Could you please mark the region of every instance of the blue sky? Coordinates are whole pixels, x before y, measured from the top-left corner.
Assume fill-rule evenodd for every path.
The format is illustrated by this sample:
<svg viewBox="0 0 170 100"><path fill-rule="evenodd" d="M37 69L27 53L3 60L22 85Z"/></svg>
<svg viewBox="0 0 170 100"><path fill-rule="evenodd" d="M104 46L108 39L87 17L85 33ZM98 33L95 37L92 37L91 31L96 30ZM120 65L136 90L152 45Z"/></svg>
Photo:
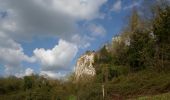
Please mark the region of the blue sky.
<svg viewBox="0 0 170 100"><path fill-rule="evenodd" d="M77 58L83 54L88 50L97 50L103 46L106 43L110 42L114 36L120 33L122 28L126 25L128 18L133 7L140 7L143 0L138 0L134 2L131 0L0 0L0 49L0 76L5 76L14 75L20 77L34 73L42 75L47 75L50 77L55 78L63 76L73 71Z"/></svg>

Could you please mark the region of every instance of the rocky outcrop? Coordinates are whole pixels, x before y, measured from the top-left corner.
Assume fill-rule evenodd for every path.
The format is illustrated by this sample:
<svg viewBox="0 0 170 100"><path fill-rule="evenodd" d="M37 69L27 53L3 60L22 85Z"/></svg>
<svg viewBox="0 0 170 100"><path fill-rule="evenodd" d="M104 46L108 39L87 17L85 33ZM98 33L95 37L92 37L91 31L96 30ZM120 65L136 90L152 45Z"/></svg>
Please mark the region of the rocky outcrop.
<svg viewBox="0 0 170 100"><path fill-rule="evenodd" d="M95 68L93 66L95 53L93 52L87 52L87 53L81 56L77 61L75 69L75 76L76 80L78 80L84 77L90 77L95 75L96 73L95 72Z"/></svg>

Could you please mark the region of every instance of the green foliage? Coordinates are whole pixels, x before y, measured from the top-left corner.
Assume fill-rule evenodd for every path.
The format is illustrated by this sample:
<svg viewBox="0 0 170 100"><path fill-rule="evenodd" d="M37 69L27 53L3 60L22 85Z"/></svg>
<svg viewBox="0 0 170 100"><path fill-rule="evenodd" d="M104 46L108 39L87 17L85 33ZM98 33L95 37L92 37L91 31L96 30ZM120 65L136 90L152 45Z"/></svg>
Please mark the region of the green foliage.
<svg viewBox="0 0 170 100"><path fill-rule="evenodd" d="M33 86L33 80L30 78L32 77L26 76L24 78L24 89L26 90L27 89L31 89Z"/></svg>
<svg viewBox="0 0 170 100"><path fill-rule="evenodd" d="M166 6L163 8L158 7L158 10L156 14L156 18L154 19L153 26L153 30L157 40L156 41L156 53L155 55L156 65L159 70L165 70L170 69L170 67L168 67L170 63L170 51L169 53L170 49L170 6Z"/></svg>
<svg viewBox="0 0 170 100"><path fill-rule="evenodd" d="M157 38L157 42L159 45L164 44L169 44L170 42L170 30L169 32L170 28L170 7L168 6L164 7L166 8L158 8L159 11L158 12L155 19L154 20L153 26L154 34L155 34Z"/></svg>
<svg viewBox="0 0 170 100"><path fill-rule="evenodd" d="M74 95L70 95L69 98L69 100L76 100L76 97Z"/></svg>
<svg viewBox="0 0 170 100"><path fill-rule="evenodd" d="M154 57L154 49L150 49L153 48L154 48L154 40L151 36L149 32L146 32L142 30L138 30L134 32L131 36L130 46L128 47L127 54L128 55L127 58L127 64L131 66L134 69L132 70L136 70L144 68L152 65L152 60Z"/></svg>
<svg viewBox="0 0 170 100"><path fill-rule="evenodd" d="M20 79L14 77L10 77L8 78L1 78L0 81L0 94L3 94L10 93L14 91L16 91L22 89L22 87L23 81Z"/></svg>

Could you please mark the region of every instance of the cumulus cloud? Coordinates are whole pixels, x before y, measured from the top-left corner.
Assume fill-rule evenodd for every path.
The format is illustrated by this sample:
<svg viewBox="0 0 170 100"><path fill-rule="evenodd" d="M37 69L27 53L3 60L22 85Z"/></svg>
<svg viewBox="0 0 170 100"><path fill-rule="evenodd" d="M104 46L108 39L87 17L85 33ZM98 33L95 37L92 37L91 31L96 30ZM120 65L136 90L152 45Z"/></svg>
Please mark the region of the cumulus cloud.
<svg viewBox="0 0 170 100"><path fill-rule="evenodd" d="M51 70L53 71L59 69L57 70L62 69L67 69L68 65L70 64L72 60L75 56L76 55L78 50L77 46L73 44L61 39L62 40L59 40L58 46L57 44L54 48L46 50L44 48L36 49L34 50L34 54L37 59L42 65L42 70L47 71L51 71Z"/></svg>
<svg viewBox="0 0 170 100"><path fill-rule="evenodd" d="M92 36L102 36L106 35L106 31L104 27L102 25L90 24L88 27L88 29L91 33Z"/></svg>
<svg viewBox="0 0 170 100"><path fill-rule="evenodd" d="M122 1L121 0L117 0L113 5L112 9L110 10L113 11L117 12L120 11L122 8Z"/></svg>
<svg viewBox="0 0 170 100"><path fill-rule="evenodd" d="M27 62L31 62L29 63L35 62L35 58L34 57L30 57L26 55L25 54L23 51L23 49L20 44L16 42L5 34L1 32L0 33L0 63L3 64L6 70L6 73L10 74L11 72L11 74L17 72L18 70L15 71L15 69L19 68L23 65L21 64L23 61Z"/></svg>
<svg viewBox="0 0 170 100"><path fill-rule="evenodd" d="M28 69L25 69L25 71L20 71L20 72L15 74L16 77L21 78L25 76L30 76L34 74L34 70L30 68L26 68Z"/></svg>
<svg viewBox="0 0 170 100"><path fill-rule="evenodd" d="M46 71L42 71L41 70L40 75L46 78L50 78L49 77L53 79L57 79L65 77L66 74L60 72Z"/></svg>
<svg viewBox="0 0 170 100"><path fill-rule="evenodd" d="M58 44L54 48L46 50L42 48L40 49L35 49L34 52L34 56L30 57L26 55L23 51L23 49L20 44L13 40L5 34L4 35L1 31L0 36L0 64L3 64L5 69L5 74L6 76L13 75L17 77L29 76L30 75L34 73L34 70L30 68L25 69L25 72L23 67L22 62L36 63L35 62L39 61L42 66L41 69L40 73L44 75L48 75L49 77L56 78L63 76L65 75L58 72L56 72L62 70L66 70L70 69L68 68L70 63L77 53L78 51L78 47L74 44L61 39ZM5 41L7 42L4 42Z"/></svg>
<svg viewBox="0 0 170 100"><path fill-rule="evenodd" d="M82 20L90 20L95 18L99 16L100 14L100 7L108 0L56 0L7 0L0 0L0 9L2 9L7 12L6 17L0 20L0 29L7 33L16 38L22 39L24 37L28 38L30 36L36 36L51 35L55 35L59 37L68 37L73 33L76 31L76 22Z"/></svg>
<svg viewBox="0 0 170 100"><path fill-rule="evenodd" d="M90 46L92 44L90 42L94 40L95 39L86 35L80 36L82 35L76 34L71 37L71 42L75 44L80 48L86 48Z"/></svg>
<svg viewBox="0 0 170 100"><path fill-rule="evenodd" d="M23 53L23 50L21 49L5 48L1 48L0 51L0 55L1 53L0 58L0 62L4 64L7 64L12 66L16 66L21 65L19 64L23 61L32 62L34 61L34 58L29 57Z"/></svg>
<svg viewBox="0 0 170 100"><path fill-rule="evenodd" d="M123 10L132 9L134 7L136 7L140 5L140 2L137 2L133 3L130 5L124 7Z"/></svg>
<svg viewBox="0 0 170 100"><path fill-rule="evenodd" d="M141 1L135 1L128 5L123 6L123 0L117 0L112 6L110 10L108 11L111 12L118 12L122 10L123 11L131 9L135 7L139 7L141 3Z"/></svg>
<svg viewBox="0 0 170 100"><path fill-rule="evenodd" d="M34 75L34 70L30 68L27 68L25 71L25 75L28 76L32 75L33 73Z"/></svg>

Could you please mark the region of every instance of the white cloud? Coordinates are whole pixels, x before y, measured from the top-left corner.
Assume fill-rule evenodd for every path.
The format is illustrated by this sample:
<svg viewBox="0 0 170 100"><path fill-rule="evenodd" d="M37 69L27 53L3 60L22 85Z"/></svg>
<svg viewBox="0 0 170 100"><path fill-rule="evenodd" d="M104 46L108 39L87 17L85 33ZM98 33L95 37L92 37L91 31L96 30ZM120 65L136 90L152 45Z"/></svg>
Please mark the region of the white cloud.
<svg viewBox="0 0 170 100"><path fill-rule="evenodd" d="M25 71L25 75L28 76L32 75L33 73L34 75L34 70L30 68L27 68Z"/></svg>
<svg viewBox="0 0 170 100"><path fill-rule="evenodd" d="M11 36L16 39L26 39L33 36L38 36L38 37L46 35L49 36L53 35L64 38L69 38L76 30L76 23L77 21L86 20L90 20L96 18L100 15L100 7L108 0L47 0L0 0L0 9L2 9L7 12L7 16L6 17L1 19L0 22L0 29Z"/></svg>
<svg viewBox="0 0 170 100"><path fill-rule="evenodd" d="M123 10L132 9L134 7L136 7L140 5L140 3L138 2L134 2L136 3L133 3L130 5L124 7Z"/></svg>
<svg viewBox="0 0 170 100"><path fill-rule="evenodd" d="M47 71L51 71L51 70L53 71L61 69L67 69L68 66L71 62L77 53L78 49L76 45L73 44L61 39L62 40L59 40L58 46L57 44L54 48L46 50L42 48L40 49L35 49L34 51L35 57L36 57L39 62L40 60L40 62L42 66L42 70Z"/></svg>
<svg viewBox="0 0 170 100"><path fill-rule="evenodd" d="M49 77L53 79L57 79L62 78L66 76L66 74L59 72L46 71L42 71L41 70L40 75L46 78L50 78Z"/></svg>
<svg viewBox="0 0 170 100"><path fill-rule="evenodd" d="M0 48L0 55L1 53L0 58L0 62L4 64L9 64L7 65L15 66L20 65L20 64L22 61L33 62L35 61L33 57L29 57L23 53L23 50L21 49L5 48Z"/></svg>
<svg viewBox="0 0 170 100"><path fill-rule="evenodd" d="M112 9L110 10L113 11L117 12L120 11L122 8L122 1L121 0L117 0L113 5Z"/></svg>
<svg viewBox="0 0 170 100"><path fill-rule="evenodd" d="M102 36L106 35L106 31L104 27L102 25L90 24L88 27L88 29L91 33L92 36Z"/></svg>
<svg viewBox="0 0 170 100"><path fill-rule="evenodd" d="M25 71L21 71L15 74L16 77L21 78L25 76L30 76L34 74L34 70L30 68L26 68L28 69L25 69Z"/></svg>
<svg viewBox="0 0 170 100"><path fill-rule="evenodd" d="M23 61L32 63L35 62L35 58L34 57L30 57L26 55L25 54L23 51L23 49L20 44L16 42L9 37L5 34L1 32L0 33L0 63L4 65L5 69L7 74L13 74L17 72L18 71L19 71L18 69L23 65L21 64Z"/></svg>
<svg viewBox="0 0 170 100"><path fill-rule="evenodd" d="M106 2L108 0L70 0L72 1L68 0L52 0L53 2L53 4L54 8L59 9L61 9L61 11L68 14L77 19L91 19L97 17L99 14L99 8L102 4Z"/></svg>
<svg viewBox="0 0 170 100"><path fill-rule="evenodd" d="M94 40L93 38L86 36L87 35L82 36L78 34L76 34L71 37L71 42L72 42L78 46L80 48L86 48L90 46L92 44L90 42Z"/></svg>

